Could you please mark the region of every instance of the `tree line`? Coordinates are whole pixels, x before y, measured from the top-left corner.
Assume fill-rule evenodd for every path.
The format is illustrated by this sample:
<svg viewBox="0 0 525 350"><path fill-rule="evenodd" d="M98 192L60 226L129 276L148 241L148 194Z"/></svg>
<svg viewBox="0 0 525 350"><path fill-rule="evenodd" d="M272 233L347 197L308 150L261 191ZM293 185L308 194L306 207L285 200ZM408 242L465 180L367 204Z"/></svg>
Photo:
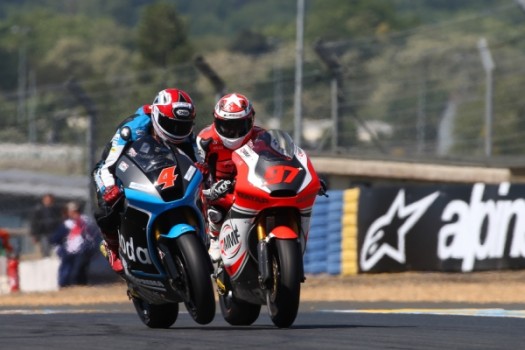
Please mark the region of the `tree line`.
<svg viewBox="0 0 525 350"><path fill-rule="evenodd" d="M211 0L194 1L100 0L5 0L0 5L0 109L2 114L0 135L4 141L77 142L81 139L83 109L63 85L72 78L79 82L96 104L100 118L97 124L98 145L109 137L115 124L142 104L149 103L157 90L169 85L176 85L188 90L204 110L197 111L207 116L215 98L215 91L195 67L195 57L204 57L229 87L245 88L259 102L262 118L279 117L283 128L291 128L292 103L289 94L293 87L296 2L240 0L225 3ZM520 26L525 16L514 2L494 0L445 1L367 0L306 0L305 37L305 118L330 118L329 84L335 73L315 51L316 43L322 43L339 66L340 93L345 97L340 102L341 138L337 146L350 150L374 149L374 145L356 136L357 130L373 121L380 121L393 127L393 131L364 130L381 138L381 152L394 153L434 152L440 147L448 153L479 152L484 130L478 119L483 112L483 71L478 68L479 60L476 43L481 36L487 37L499 64L495 74L495 110L501 123L496 124L495 153L517 154L525 148L516 132L523 124L523 107L518 101L520 79L516 72L525 44ZM445 111L452 108L456 108L452 126L444 126ZM319 150L327 150L330 142L315 142L312 147ZM198 120L198 128L210 121L206 118ZM443 146L448 137L453 139L447 146ZM323 138L333 137L327 130Z"/></svg>

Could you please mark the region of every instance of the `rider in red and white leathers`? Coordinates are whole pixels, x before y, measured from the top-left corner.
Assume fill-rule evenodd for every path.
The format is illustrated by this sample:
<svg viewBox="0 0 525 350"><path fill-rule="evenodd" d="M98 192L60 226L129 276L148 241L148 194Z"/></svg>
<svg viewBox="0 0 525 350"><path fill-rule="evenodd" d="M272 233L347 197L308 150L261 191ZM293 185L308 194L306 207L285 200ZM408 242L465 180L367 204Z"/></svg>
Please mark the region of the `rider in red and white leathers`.
<svg viewBox="0 0 525 350"><path fill-rule="evenodd" d="M255 112L251 103L244 95L237 93L232 93L224 96L218 101L214 109L214 123L202 130L197 137L198 154L200 159L199 166L204 176L204 187L202 199L208 225L208 232L210 236L210 256L213 261L218 261L220 257L218 238L219 233L225 214L232 205L231 198L228 194L235 176L235 167L232 161L232 153L256 137L260 133L266 131L262 128L254 125L254 118Z"/></svg>

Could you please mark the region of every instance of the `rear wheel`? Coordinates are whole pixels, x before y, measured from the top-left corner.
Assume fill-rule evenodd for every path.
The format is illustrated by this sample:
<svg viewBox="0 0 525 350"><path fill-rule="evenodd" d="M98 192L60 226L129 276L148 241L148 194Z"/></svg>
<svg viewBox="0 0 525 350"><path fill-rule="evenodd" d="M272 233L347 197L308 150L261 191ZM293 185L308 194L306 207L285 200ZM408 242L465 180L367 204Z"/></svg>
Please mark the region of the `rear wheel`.
<svg viewBox="0 0 525 350"><path fill-rule="evenodd" d="M200 324L209 324L214 318L216 309L214 292L211 277L211 273L209 269L208 254L196 234L185 234L176 239L177 247L180 254L172 254L178 272L181 277L176 283L176 288L183 294L184 303L188 312L195 321Z"/></svg>
<svg viewBox="0 0 525 350"><path fill-rule="evenodd" d="M247 326L256 321L260 313L261 305L249 303L236 299L231 290L231 286L229 276L223 271L220 276L221 280L226 288L226 293L222 295L219 295L219 303L223 317L229 324L237 326Z"/></svg>
<svg viewBox="0 0 525 350"><path fill-rule="evenodd" d="M147 326L151 328L168 328L175 323L178 316L179 308L178 303L173 303L154 305L148 303L141 299L136 297L132 297L132 301L138 315L142 322Z"/></svg>
<svg viewBox="0 0 525 350"><path fill-rule="evenodd" d="M300 247L297 241L293 240L278 240L274 240L274 244L271 250L271 257L272 279L271 288L267 292L267 304L270 317L273 323L278 327L283 328L290 327L295 320L298 311L300 299L300 288L302 276L302 257Z"/></svg>

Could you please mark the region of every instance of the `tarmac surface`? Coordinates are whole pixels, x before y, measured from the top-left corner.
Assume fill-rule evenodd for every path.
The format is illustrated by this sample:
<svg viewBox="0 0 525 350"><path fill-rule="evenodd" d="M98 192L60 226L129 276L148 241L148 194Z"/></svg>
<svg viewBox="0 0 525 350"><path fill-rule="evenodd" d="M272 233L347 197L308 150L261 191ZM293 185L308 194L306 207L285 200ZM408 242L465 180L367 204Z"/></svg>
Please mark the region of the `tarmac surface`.
<svg viewBox="0 0 525 350"><path fill-rule="evenodd" d="M15 293L0 295L0 338L5 349L90 349L109 346L113 349L150 349L154 346L164 348L205 349L318 349L459 349L498 349L521 349L525 340L525 270L461 274L431 273L395 273L340 277L332 276L308 276L302 287L300 309L296 320L290 328L280 329L273 325L264 306L257 321L249 326L231 326L221 316L218 306L216 317L210 324L200 325L194 322L183 306L175 324L168 329L151 329L142 324L126 294L126 285L122 282L81 287L73 287L51 292Z"/></svg>

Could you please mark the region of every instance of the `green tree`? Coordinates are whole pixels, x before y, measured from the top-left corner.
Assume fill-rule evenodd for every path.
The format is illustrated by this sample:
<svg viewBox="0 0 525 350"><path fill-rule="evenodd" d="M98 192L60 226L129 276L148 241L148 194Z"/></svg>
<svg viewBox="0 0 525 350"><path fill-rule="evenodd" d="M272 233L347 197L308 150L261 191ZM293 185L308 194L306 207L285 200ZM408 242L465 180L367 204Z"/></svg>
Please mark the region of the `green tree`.
<svg viewBox="0 0 525 350"><path fill-rule="evenodd" d="M411 17L404 16L397 12L392 2L383 0L357 0L353 1L339 0L311 0L311 8L308 9L305 30L305 36L312 38L321 37L331 40L346 38L350 38L378 36L397 30L412 26L415 20Z"/></svg>
<svg viewBox="0 0 525 350"><path fill-rule="evenodd" d="M270 48L269 42L265 36L259 33L249 30L243 30L238 33L230 46L233 51L237 51L248 54L259 54L267 52Z"/></svg>
<svg viewBox="0 0 525 350"><path fill-rule="evenodd" d="M0 62L3 62L0 66L0 89L7 90L15 89L17 80L17 73L16 69L12 69L17 66L17 57L16 53L7 51L6 49L0 47Z"/></svg>
<svg viewBox="0 0 525 350"><path fill-rule="evenodd" d="M160 67L165 67L175 64L188 61L191 57L193 53L192 48L187 39L186 27L175 6L167 3L161 2L146 7L140 21L138 29L138 47L145 62L150 65Z"/></svg>

